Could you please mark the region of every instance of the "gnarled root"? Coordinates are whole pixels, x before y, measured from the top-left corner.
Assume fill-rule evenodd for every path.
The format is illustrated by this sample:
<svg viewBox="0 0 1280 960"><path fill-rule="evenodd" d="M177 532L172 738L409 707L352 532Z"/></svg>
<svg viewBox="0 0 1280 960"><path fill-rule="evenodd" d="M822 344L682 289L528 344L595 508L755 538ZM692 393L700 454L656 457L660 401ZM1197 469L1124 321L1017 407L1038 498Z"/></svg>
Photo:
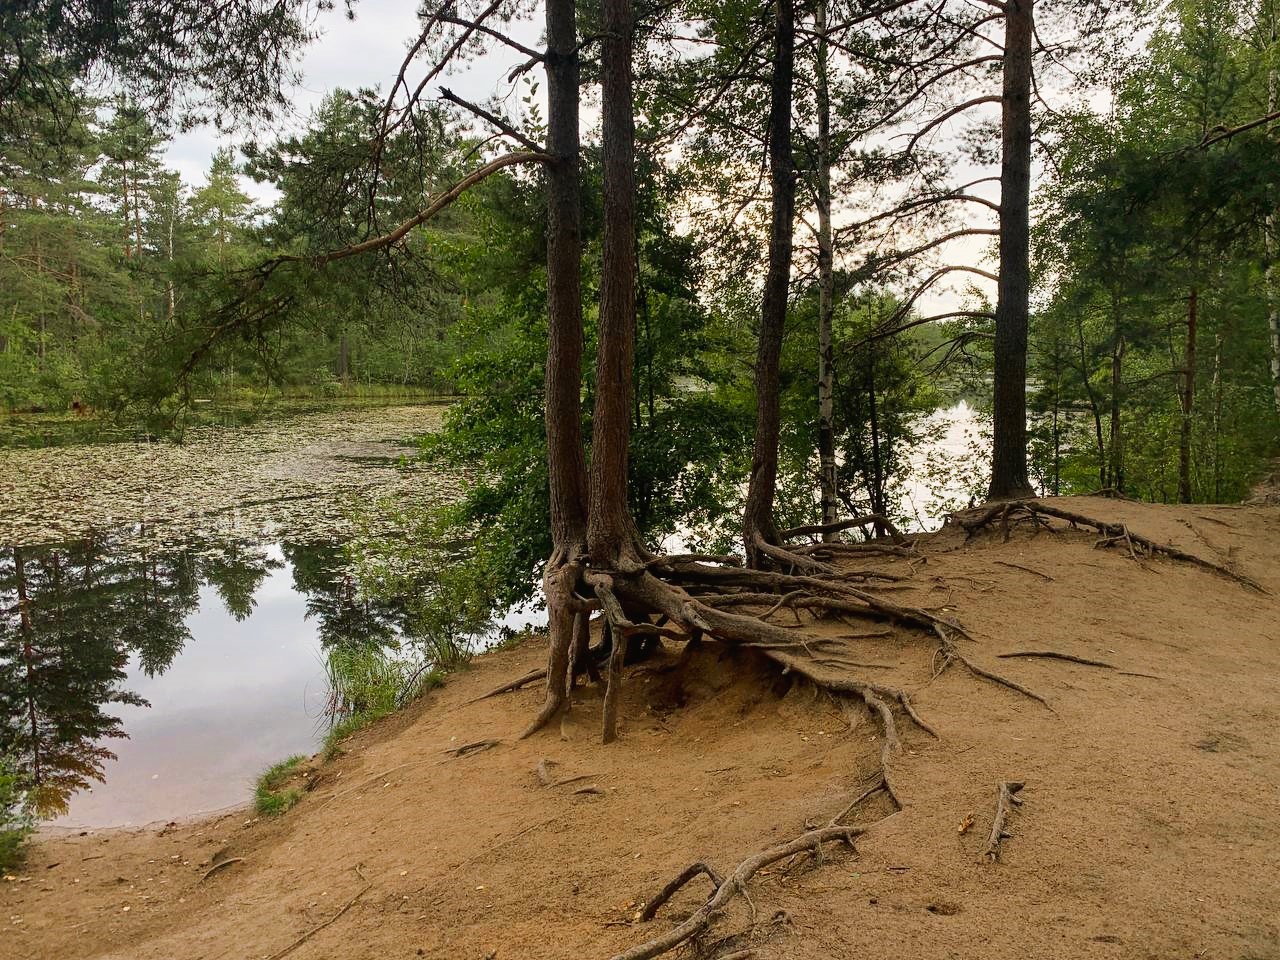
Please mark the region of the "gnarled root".
<svg viewBox="0 0 1280 960"><path fill-rule="evenodd" d="M831 826L806 832L789 842L757 852L740 863L728 877L720 883L708 901L683 922L665 933L616 955L612 960L651 960L676 948L705 930L739 893L747 897L747 886L753 876L763 868L786 858L817 849L821 844L832 841L842 841L852 848L855 837L865 832L861 827ZM684 878L684 883L697 873ZM693 868L686 868L682 876Z"/></svg>
<svg viewBox="0 0 1280 960"><path fill-rule="evenodd" d="M1151 556L1160 556L1199 567L1229 579L1259 593L1269 593L1258 582L1229 568L1133 532L1126 524L1101 520L1032 499L991 505L979 511L952 514L950 519L959 524L969 537L999 521L1005 541L1010 538L1012 523L1030 522L1039 527L1049 528L1048 517L1063 521L1073 528L1091 530L1099 535L1095 547L1107 547L1122 543L1134 559Z"/></svg>

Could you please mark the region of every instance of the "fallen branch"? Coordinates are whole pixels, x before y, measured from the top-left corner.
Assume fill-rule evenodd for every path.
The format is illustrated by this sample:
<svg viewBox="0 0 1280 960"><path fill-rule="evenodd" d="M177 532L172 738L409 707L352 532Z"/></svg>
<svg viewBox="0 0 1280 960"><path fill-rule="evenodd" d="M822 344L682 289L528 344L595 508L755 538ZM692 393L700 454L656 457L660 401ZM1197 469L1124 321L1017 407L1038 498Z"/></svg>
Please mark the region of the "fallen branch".
<svg viewBox="0 0 1280 960"><path fill-rule="evenodd" d="M1013 807L1022 805L1022 800L1018 795L1026 784L1016 781L1005 781L998 785L996 809L993 824L985 854L986 858L993 863L999 860L1000 847L1002 840L1013 836L1005 829L1007 819Z"/></svg>

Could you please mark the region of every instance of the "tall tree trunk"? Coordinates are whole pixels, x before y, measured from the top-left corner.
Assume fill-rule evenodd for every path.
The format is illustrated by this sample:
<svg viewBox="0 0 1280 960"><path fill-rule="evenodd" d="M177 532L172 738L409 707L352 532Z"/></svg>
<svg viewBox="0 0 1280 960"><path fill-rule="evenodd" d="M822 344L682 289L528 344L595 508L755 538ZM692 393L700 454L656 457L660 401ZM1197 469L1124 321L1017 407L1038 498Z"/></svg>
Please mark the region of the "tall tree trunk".
<svg viewBox="0 0 1280 960"><path fill-rule="evenodd" d="M1212 386L1214 402L1212 427L1213 435L1213 475L1214 503L1220 503L1222 499L1221 438L1221 418L1223 402L1223 393L1221 371L1223 336L1220 330L1215 332Z"/></svg>
<svg viewBox="0 0 1280 960"><path fill-rule="evenodd" d="M612 570L628 574L639 567L644 553L628 508L628 461L636 321L636 269L634 173L635 155L632 64L633 46L632 0L604 0L602 14L603 36L601 54L603 225L601 286L589 498L588 545L593 572L605 579L591 581L606 604ZM616 739L622 665L625 661L628 633L614 628L602 717L602 743Z"/></svg>
<svg viewBox="0 0 1280 960"><path fill-rule="evenodd" d="M544 592L548 607L549 658L544 708L526 733L540 728L566 705L575 616L588 615L575 610L573 595L582 571L581 558L586 552L587 506L586 464L581 431L581 367L583 347L583 323L581 299L581 197L580 192L579 63L575 0L547 0L545 69L548 83L547 148L555 160L547 166L548 215L547 246L548 352L545 374L545 412L552 552L544 571Z"/></svg>
<svg viewBox="0 0 1280 960"><path fill-rule="evenodd" d="M992 501L1032 495L1027 473L1026 380L1030 279L1029 256L1029 218L1031 159L1031 101L1034 0L1006 0L1004 7L1005 37L1003 58L1002 145L998 294L994 356L993 437L992 475L988 496Z"/></svg>
<svg viewBox="0 0 1280 960"><path fill-rule="evenodd" d="M830 120L830 100L828 70L827 0L818 0L815 11L815 30L817 37L815 88L817 115L817 183L819 303L818 323L819 343L818 370L818 427L817 436L822 524L834 524L838 517L838 504L834 425L832 324L834 308L834 256L831 214L832 204ZM826 531L822 539L831 540L836 534Z"/></svg>
<svg viewBox="0 0 1280 960"><path fill-rule="evenodd" d="M26 771L37 788L43 786L43 766L40 748L41 740L35 693L34 665L36 656L34 634L22 548L14 546L13 550L14 558L20 632L22 640L22 653L25 671L25 686L27 718L31 736L30 770Z"/></svg>
<svg viewBox="0 0 1280 960"><path fill-rule="evenodd" d="M1191 465L1191 445L1196 366L1196 344L1198 317L1198 290L1194 286L1189 291L1186 325L1186 340L1184 352L1184 366L1181 396L1181 422L1179 452L1179 498L1181 503L1188 504L1192 502Z"/></svg>
<svg viewBox="0 0 1280 960"><path fill-rule="evenodd" d="M1276 413L1280 417L1280 270L1277 266L1277 260L1280 256L1280 220L1273 209L1266 216L1264 231L1266 258L1265 285L1267 293L1269 327L1271 350L1270 363L1273 385L1273 400ZM1274 114L1280 107L1280 19L1277 12L1277 0L1271 0L1269 12L1269 25L1268 114ZM1268 124L1268 133L1280 149L1280 125Z"/></svg>
<svg viewBox="0 0 1280 960"><path fill-rule="evenodd" d="M755 377L756 395L756 423L752 464L744 516L744 544L749 565L760 566L757 539L776 544L779 538L773 514L776 489L780 422L780 385L779 368L789 290L795 196L795 173L792 161L791 117L794 63L794 13L792 0L775 0L775 29L769 129L769 158L771 177L772 205L768 268L764 284Z"/></svg>
<svg viewBox="0 0 1280 960"><path fill-rule="evenodd" d="M872 491L871 506L872 512L882 515L886 514L885 491L885 475L880 438L877 392L875 373L875 342L867 344L868 356L868 378L869 420L872 454ZM878 535L884 534L877 520L876 530Z"/></svg>
<svg viewBox="0 0 1280 960"><path fill-rule="evenodd" d="M634 170L635 156L632 81L632 0L604 0L601 80L603 196L604 212L600 307L590 481L588 541L592 565L612 569L620 558L634 559L635 529L629 513L627 492L630 413L635 346L636 306Z"/></svg>
<svg viewBox="0 0 1280 960"><path fill-rule="evenodd" d="M165 286L166 292L166 323L168 328L172 329L175 320L176 310L176 302L175 285L172 277L174 254L174 234L178 200L178 187L174 186L174 192L170 208L167 229L167 238L166 255L168 268Z"/></svg>
<svg viewBox="0 0 1280 960"><path fill-rule="evenodd" d="M1123 379L1123 359L1127 346L1125 338L1117 329L1114 338L1111 361L1111 395L1109 440L1108 485L1118 493L1124 493L1123 426L1121 422L1121 414Z"/></svg>
<svg viewBox="0 0 1280 960"><path fill-rule="evenodd" d="M345 324L340 332L337 365L337 376L339 380L345 383L350 376L350 346L348 333Z"/></svg>

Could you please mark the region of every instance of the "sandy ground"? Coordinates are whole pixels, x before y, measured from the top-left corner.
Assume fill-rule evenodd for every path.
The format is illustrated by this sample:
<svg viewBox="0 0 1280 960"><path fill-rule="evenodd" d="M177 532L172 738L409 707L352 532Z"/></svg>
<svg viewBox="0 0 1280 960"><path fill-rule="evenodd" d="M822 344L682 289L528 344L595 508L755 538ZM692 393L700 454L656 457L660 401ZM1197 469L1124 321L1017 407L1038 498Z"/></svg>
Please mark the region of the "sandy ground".
<svg viewBox="0 0 1280 960"><path fill-rule="evenodd" d="M949 529L922 544L928 559L895 598L949 610L972 631L965 654L1045 695L1053 711L954 666L931 682L929 638L907 631L851 642L849 657L882 665L866 675L907 688L941 740L907 727L890 769L906 807L897 813L880 794L855 814L869 829L855 853L829 848L823 864L783 863L760 874L699 947L710 958L750 949L756 958L1212 958L1218 960L1280 958L1280 512L1272 507L1164 507L1079 499L1070 505L1245 572L1272 592L1266 597L1204 570L1164 560L1136 562L1118 550L1096 550L1085 533L965 539ZM709 885L697 879L649 923L633 922L639 904L692 859L705 858L725 873L747 854L830 819L878 775L879 730L865 711L844 711L802 684L788 685L756 661L714 650L694 665L677 696L673 675L638 666L629 674L621 742L598 744L599 697L583 688L561 730L513 741L541 698L536 688L469 705L477 694L541 664L542 649L535 643L485 657L413 708L354 738L345 757L321 768L304 802L278 821L257 821L247 811L157 830L43 838L18 877L0 884L0 956L7 958L441 958L511 960L606 958L663 930L698 906ZM1027 783L997 864L982 858L1001 780ZM1045 659L997 659L1017 650L1055 650L1109 662L1115 670ZM483 737L504 739L491 749L452 759L445 750ZM541 760L562 783L544 786L534 772Z"/></svg>

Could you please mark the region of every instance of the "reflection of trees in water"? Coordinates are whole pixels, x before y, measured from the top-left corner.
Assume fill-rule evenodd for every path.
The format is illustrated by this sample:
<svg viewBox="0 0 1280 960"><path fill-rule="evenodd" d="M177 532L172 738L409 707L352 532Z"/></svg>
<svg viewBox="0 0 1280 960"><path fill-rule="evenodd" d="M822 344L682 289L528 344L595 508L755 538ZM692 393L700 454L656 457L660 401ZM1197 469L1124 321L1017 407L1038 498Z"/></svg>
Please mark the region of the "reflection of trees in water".
<svg viewBox="0 0 1280 960"><path fill-rule="evenodd" d="M239 543L200 543L181 551L156 553L115 535L102 535L65 544L0 549L0 754L15 757L23 773L29 802L40 817L65 813L72 794L102 780L104 764L114 758L109 742L126 736L121 720L110 711L115 704L146 705L144 700L123 688L131 656L149 676L163 673L191 638L187 620L198 607L201 584L212 586L232 618L243 621L253 612L256 594L271 571L283 565L261 547ZM308 615L316 618L324 643L383 643L396 634L394 605L361 600L357 587L344 572L339 547L290 545L284 549L294 568L295 588L307 595Z"/></svg>
<svg viewBox="0 0 1280 960"><path fill-rule="evenodd" d="M306 597L307 617L315 620L322 645L327 649L335 647L358 649L396 646L404 627L406 614L403 602L368 596L348 569L344 551L340 546L323 544L286 544L282 548L292 569L294 589Z"/></svg>

